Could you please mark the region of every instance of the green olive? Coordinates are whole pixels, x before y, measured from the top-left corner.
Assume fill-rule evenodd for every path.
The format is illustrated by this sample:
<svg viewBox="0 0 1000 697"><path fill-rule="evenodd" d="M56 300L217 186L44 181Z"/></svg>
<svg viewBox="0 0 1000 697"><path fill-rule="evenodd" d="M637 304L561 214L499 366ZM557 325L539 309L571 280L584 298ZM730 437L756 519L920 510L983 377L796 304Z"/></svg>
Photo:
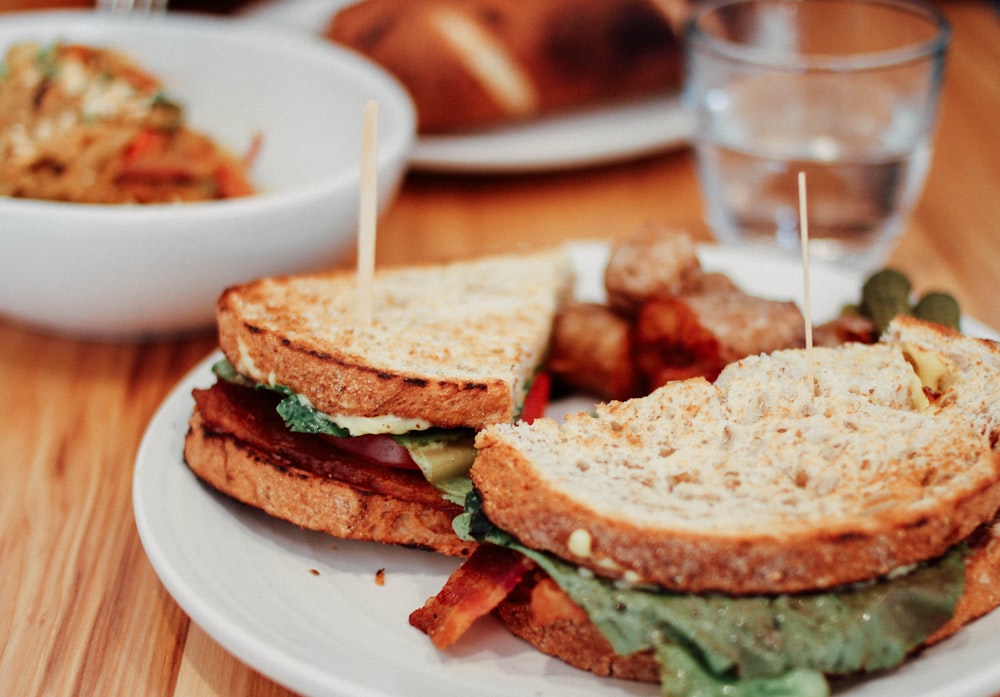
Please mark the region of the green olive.
<svg viewBox="0 0 1000 697"><path fill-rule="evenodd" d="M877 333L881 334L886 328L891 320L898 315L911 315L910 294L912 286L907 277L897 270L886 268L875 273L867 279L862 288L861 307L864 312L873 322Z"/></svg>
<svg viewBox="0 0 1000 697"><path fill-rule="evenodd" d="M919 319L937 323L955 330L960 330L960 310L957 301L949 294L942 292L930 292L923 296L913 308L913 315Z"/></svg>

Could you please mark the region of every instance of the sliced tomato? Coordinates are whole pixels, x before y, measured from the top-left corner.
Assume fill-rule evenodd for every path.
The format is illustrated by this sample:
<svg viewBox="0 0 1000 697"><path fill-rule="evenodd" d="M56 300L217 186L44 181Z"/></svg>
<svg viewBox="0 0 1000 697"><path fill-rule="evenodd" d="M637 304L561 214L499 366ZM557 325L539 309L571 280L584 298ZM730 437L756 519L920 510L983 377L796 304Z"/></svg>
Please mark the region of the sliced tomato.
<svg viewBox="0 0 1000 697"><path fill-rule="evenodd" d="M341 437L321 435L332 444L341 449L362 457L375 464L404 469L420 469L408 450L389 435L377 434L349 437ZM522 409L521 418L529 423L544 414L548 401L551 383L551 377L546 373L539 373L534 379L527 395Z"/></svg>
<svg viewBox="0 0 1000 697"><path fill-rule="evenodd" d="M390 435L376 434L348 437L322 436L334 445L339 448L357 455L379 465L404 469L419 469L406 448L398 443Z"/></svg>
<svg viewBox="0 0 1000 697"><path fill-rule="evenodd" d="M544 415L548 403L551 384L551 376L547 373L541 372L536 375L527 394L522 408L521 419L529 423Z"/></svg>

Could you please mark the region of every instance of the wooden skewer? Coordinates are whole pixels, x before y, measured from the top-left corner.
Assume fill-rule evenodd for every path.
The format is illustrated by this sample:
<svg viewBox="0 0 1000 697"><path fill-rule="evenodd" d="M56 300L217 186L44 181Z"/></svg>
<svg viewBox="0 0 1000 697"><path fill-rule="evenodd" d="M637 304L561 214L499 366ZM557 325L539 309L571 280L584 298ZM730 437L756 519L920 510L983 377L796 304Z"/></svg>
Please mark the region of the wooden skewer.
<svg viewBox="0 0 1000 697"><path fill-rule="evenodd" d="M377 137L378 103L370 99L364 106L363 117L362 146L357 261L357 296L356 321L358 328L365 328L370 326L373 320L373 302L377 207Z"/></svg>
<svg viewBox="0 0 1000 697"><path fill-rule="evenodd" d="M798 177L800 235L803 275L803 312L805 324L806 357L807 365L807 384L811 392L815 392L815 384L813 366L813 326L811 312L811 296L809 274L810 267L808 245L809 240L807 206L806 174L800 171Z"/></svg>

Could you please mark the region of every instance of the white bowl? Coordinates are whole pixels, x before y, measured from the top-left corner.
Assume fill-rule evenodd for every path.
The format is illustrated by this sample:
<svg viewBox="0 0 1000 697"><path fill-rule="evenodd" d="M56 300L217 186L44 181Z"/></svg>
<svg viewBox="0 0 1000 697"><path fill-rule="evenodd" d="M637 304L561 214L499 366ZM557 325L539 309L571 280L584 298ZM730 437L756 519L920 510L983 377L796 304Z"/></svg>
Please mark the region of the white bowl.
<svg viewBox="0 0 1000 697"><path fill-rule="evenodd" d="M190 124L236 152L244 152L256 132L262 134L263 143L251 176L260 193L239 200L151 205L87 205L0 197L0 314L55 333L104 340L134 340L180 334L212 326L216 297L228 285L262 276L307 271L327 265L354 243L357 227L364 104L371 98L379 103L378 154L378 200L382 211L397 193L415 137L415 115L409 96L389 74L371 62L319 39L231 20L174 14L163 17L118 17L92 12L57 11L0 15L0 52L15 42L64 40L120 49L163 80L167 93L184 107Z"/></svg>

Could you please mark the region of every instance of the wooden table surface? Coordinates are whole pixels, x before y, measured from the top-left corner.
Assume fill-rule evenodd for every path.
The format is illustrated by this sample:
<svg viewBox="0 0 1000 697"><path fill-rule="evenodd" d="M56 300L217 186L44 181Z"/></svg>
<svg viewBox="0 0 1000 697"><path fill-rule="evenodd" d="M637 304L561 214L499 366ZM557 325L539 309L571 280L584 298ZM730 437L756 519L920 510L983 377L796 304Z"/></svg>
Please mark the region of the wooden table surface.
<svg viewBox="0 0 1000 697"><path fill-rule="evenodd" d="M145 556L134 523L130 499L134 458L148 420L179 379L216 346L211 332L180 341L138 344L86 343L47 336L0 320L0 403L6 404L0 432L0 692L10 695L268 695L287 695L287 691L236 660L191 622L164 589ZM707 242L690 152L684 149L635 162L573 172L486 178L411 175L380 225L378 259L382 264L471 255L560 240L624 235L651 219L681 227ZM967 314L1000 328L1000 18L988 2L942 2L955 27L954 42L948 66L934 159L926 189L891 260L917 280L918 290L941 286L955 293Z"/></svg>

